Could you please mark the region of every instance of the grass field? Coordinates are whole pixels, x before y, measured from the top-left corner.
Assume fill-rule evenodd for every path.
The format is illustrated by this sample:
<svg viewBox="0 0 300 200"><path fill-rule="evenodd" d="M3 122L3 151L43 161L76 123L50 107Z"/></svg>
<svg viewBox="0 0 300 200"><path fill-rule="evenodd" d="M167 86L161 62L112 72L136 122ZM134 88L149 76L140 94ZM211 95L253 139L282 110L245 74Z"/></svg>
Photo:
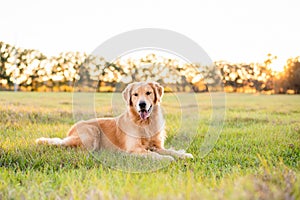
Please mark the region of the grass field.
<svg viewBox="0 0 300 200"><path fill-rule="evenodd" d="M196 157L192 160L178 160L155 172L137 173L125 172L119 169L112 169L83 149L75 149L38 146L34 143L35 139L42 136L63 137L74 122L72 107L72 93L18 93L0 92L0 199L300 199L300 96L278 95L260 95L226 94L226 116L220 137L212 151L204 158L200 157L199 148L210 125L212 113L212 107L209 94L201 94L197 95L200 116L196 128L197 132L193 137L193 142L186 149ZM172 140L181 129L180 103L170 93L164 97L165 114L169 136L166 146L171 146ZM111 105L112 94L96 94L95 98L96 112L98 116L113 116ZM197 105L190 105L194 111L189 113L192 118L195 114ZM190 124L187 129L195 130Z"/></svg>

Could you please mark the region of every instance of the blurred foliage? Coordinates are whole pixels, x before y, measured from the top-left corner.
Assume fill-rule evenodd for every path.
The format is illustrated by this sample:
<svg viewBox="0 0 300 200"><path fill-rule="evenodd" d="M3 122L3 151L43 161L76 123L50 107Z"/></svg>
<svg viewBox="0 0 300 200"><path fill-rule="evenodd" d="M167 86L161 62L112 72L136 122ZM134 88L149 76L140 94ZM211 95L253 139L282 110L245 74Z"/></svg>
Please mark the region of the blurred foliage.
<svg viewBox="0 0 300 200"><path fill-rule="evenodd" d="M252 93L256 92L277 93L300 93L300 68L299 57L289 59L286 64L284 72L280 73L276 73L269 68L276 57L269 54L264 63L231 63L223 61L216 62L209 66L203 66L198 63L187 63L175 58L169 58L152 54L139 58L118 59L113 62L108 62L103 57L76 52L70 52L62 53L55 57L48 57L36 50L16 48L16 47L0 41L0 90L43 91L73 91L74 88L79 91L121 91L129 82L136 81L145 81L150 80L159 82L165 85L166 91L194 92L221 91L224 87L226 92L243 92Z"/></svg>
<svg viewBox="0 0 300 200"><path fill-rule="evenodd" d="M273 88L273 80L274 76L271 71L266 65L254 63L246 64L243 63L239 64L230 64L226 62L218 62L217 65L222 73L223 81L225 88L228 92L254 92L271 91Z"/></svg>
<svg viewBox="0 0 300 200"><path fill-rule="evenodd" d="M275 81L275 85L274 89L276 93L291 93L300 94L300 56L296 56L298 57L288 59L286 64L284 68L284 71L280 73L277 77Z"/></svg>

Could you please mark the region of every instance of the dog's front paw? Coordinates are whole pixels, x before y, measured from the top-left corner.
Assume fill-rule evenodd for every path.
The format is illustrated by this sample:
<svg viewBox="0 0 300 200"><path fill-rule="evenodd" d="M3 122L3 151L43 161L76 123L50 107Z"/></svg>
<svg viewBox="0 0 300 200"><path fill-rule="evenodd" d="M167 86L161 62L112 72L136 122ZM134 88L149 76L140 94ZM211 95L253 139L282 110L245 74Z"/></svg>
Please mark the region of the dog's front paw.
<svg viewBox="0 0 300 200"><path fill-rule="evenodd" d="M169 155L160 155L157 157L155 157L159 160L164 161L171 162L175 161L175 158Z"/></svg>
<svg viewBox="0 0 300 200"><path fill-rule="evenodd" d="M178 158L183 159L193 159L194 158L192 154L188 153L187 153L183 150L179 150L178 153Z"/></svg>
<svg viewBox="0 0 300 200"><path fill-rule="evenodd" d="M168 162L172 162L175 161L174 157L170 156L165 156L167 155L163 156L164 159L170 161Z"/></svg>
<svg viewBox="0 0 300 200"><path fill-rule="evenodd" d="M188 153L184 153L182 157L184 159L193 159L194 158L192 154Z"/></svg>

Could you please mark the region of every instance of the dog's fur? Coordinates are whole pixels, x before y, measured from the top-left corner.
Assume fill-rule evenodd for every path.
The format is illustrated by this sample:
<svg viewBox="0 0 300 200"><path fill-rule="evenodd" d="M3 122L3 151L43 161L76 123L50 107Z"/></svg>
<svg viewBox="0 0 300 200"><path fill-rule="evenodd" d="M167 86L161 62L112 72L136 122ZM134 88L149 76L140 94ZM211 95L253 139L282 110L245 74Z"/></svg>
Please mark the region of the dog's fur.
<svg viewBox="0 0 300 200"><path fill-rule="evenodd" d="M128 85L122 93L127 105L127 111L121 115L115 118L98 118L87 121L81 121L72 126L68 132L67 137L63 139L57 138L38 138L35 143L71 147L83 146L90 150L99 150L103 149L120 150L130 153L145 155L148 155L160 159L166 159L173 160L174 158L193 158L192 154L187 153L164 148L164 143L166 136L164 128L165 123L163 117L160 104L164 91L163 87L155 82L136 82Z"/></svg>

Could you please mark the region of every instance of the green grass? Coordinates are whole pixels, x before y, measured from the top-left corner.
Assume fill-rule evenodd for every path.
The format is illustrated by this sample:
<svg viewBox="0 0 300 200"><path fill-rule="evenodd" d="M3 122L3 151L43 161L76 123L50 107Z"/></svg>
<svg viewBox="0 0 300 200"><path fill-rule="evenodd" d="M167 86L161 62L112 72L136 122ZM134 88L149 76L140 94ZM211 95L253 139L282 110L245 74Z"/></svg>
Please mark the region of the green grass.
<svg viewBox="0 0 300 200"><path fill-rule="evenodd" d="M192 103L180 110L180 104L174 95L166 94L163 103L169 137L165 146L173 146L172 141L183 131L196 131L193 135L193 142L186 149L194 155L194 160L182 160L176 161L154 172L136 173L125 172L119 169L124 165L129 171L133 160L116 160L113 166L118 166L118 170L108 167L108 163L95 158L92 154L82 149L75 149L38 146L33 142L36 138L44 136L57 137L63 137L74 122L72 108L72 93L18 93L0 92L0 199L150 199L293 199L300 199L300 96L226 94L226 116L221 134L218 141L212 150L207 156L202 158L199 149L210 126L212 114L211 100L209 94L200 94L196 96L199 109L197 112L197 105ZM112 116L122 112L123 107L116 111L111 108L112 96L115 102L120 96L110 94L95 94L95 105L97 116ZM189 122L189 115L184 117L188 119L181 119L181 112L190 114L191 119L199 112L199 119L196 124L190 124L183 130L181 122ZM144 171L150 170L145 163L138 167L145 167ZM191 99L192 95L186 95L185 100ZM110 155L112 160L117 155Z"/></svg>

